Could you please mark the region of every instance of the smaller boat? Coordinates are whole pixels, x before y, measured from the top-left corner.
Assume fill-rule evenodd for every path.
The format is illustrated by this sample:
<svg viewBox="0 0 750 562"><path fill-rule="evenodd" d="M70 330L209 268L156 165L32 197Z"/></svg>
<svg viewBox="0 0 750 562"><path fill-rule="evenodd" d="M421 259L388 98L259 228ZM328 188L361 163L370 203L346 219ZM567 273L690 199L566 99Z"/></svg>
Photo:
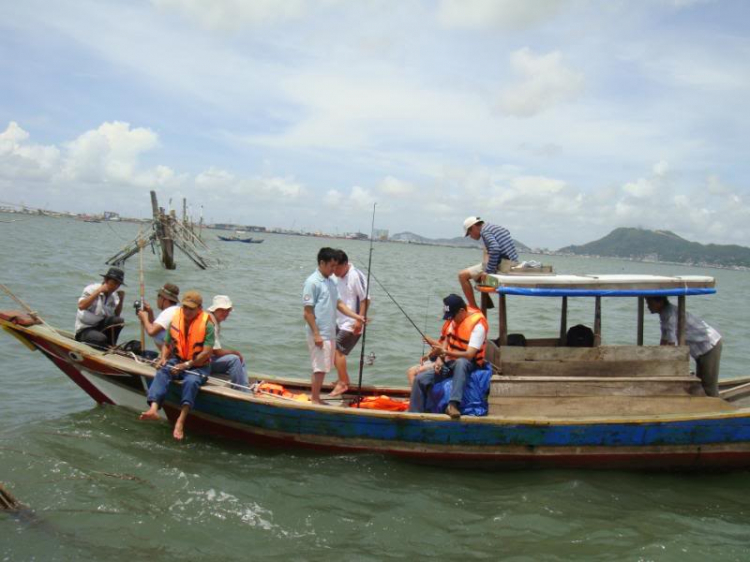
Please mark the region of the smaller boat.
<svg viewBox="0 0 750 562"><path fill-rule="evenodd" d="M223 236L219 235L218 237L220 241L233 242L252 243L256 244L261 243L265 240L263 239L254 239L251 237L246 238L242 238L238 236Z"/></svg>

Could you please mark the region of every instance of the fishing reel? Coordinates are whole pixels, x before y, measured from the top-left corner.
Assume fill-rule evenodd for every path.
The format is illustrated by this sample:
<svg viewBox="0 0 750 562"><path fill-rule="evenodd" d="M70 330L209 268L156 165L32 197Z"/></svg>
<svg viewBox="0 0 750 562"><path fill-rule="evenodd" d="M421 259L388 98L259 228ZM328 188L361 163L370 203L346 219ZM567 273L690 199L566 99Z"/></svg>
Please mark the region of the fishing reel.
<svg viewBox="0 0 750 562"><path fill-rule="evenodd" d="M133 304L134 309L136 314L143 310L143 304L141 300L135 300Z"/></svg>

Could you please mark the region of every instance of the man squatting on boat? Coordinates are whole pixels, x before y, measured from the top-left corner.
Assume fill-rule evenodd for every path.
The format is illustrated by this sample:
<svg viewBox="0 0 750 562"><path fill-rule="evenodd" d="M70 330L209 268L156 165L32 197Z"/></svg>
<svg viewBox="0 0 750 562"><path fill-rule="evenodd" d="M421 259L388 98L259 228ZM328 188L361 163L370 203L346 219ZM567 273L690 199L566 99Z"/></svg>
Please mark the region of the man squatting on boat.
<svg viewBox="0 0 750 562"><path fill-rule="evenodd" d="M444 300L444 326L439 340L426 336L424 341L431 346L432 370L424 370L417 375L412 385L409 412L425 412L427 393L434 384L448 378L453 378L449 402L445 412L453 419L461 418L460 407L467 378L475 370L484 365L488 324L482 312L474 307L468 306L460 296L451 293Z"/></svg>
<svg viewBox="0 0 750 562"><path fill-rule="evenodd" d="M229 316L233 309L232 299L225 295L215 295L208 312L215 326L215 338L211 363L211 375L217 375L221 378L228 377L236 389L244 392L248 392L248 379L245 361L241 353L236 350L223 348L220 342L221 325Z"/></svg>
<svg viewBox="0 0 750 562"><path fill-rule="evenodd" d="M337 250L336 264L334 270L339 297L346 306L358 314L365 316L369 307L370 299L365 275L350 262L346 253L341 249ZM334 361L338 375L338 381L329 396L334 397L344 394L349 388L349 378L347 368L347 357L356 345L362 334L363 324L361 320L351 318L342 313L337 311L336 348Z"/></svg>
<svg viewBox="0 0 750 562"><path fill-rule="evenodd" d="M518 262L518 256L514 242L508 230L503 227L487 223L477 216L471 216L466 218L463 225L465 235L475 240L482 239L485 247L483 262L476 265L460 271L458 277L469 306L477 309L477 304L470 281L473 280L480 284L488 274L496 274L503 259L512 262Z"/></svg>
<svg viewBox="0 0 750 562"><path fill-rule="evenodd" d="M161 312L155 319L152 307L145 300L142 304L142 309L136 313L147 334L152 337L158 350L162 349L167 331L170 325L175 311L179 309L179 287L170 283L166 283L157 293L156 305Z"/></svg>
<svg viewBox="0 0 750 562"><path fill-rule="evenodd" d="M719 372L722 344L721 335L705 321L686 311L686 342L689 347L690 354L696 362L696 374L701 381L704 390L707 396L719 397L718 384ZM661 333L660 345L677 345L678 310L665 296L645 297L649 311L653 314L659 314Z"/></svg>
<svg viewBox="0 0 750 562"><path fill-rule="evenodd" d="M156 366L158 370L147 394L149 409L140 415L141 420L159 420L158 411L162 404L173 380L182 380L181 410L173 431L174 439L181 440L184 436L184 425L189 412L193 407L200 387L206 383L210 374L210 361L215 341L215 331L213 322L208 313L203 311L203 298L197 291L186 291L180 309L175 312L168 332L165 337L164 345Z"/></svg>
<svg viewBox="0 0 750 562"><path fill-rule="evenodd" d="M124 273L120 268L112 267L104 274L100 274L104 281L86 286L79 300L75 323L75 340L101 349L116 345L120 333L124 325L124 320L120 315L122 311L125 292L119 288L124 285Z"/></svg>
<svg viewBox="0 0 750 562"><path fill-rule="evenodd" d="M307 341L312 366L311 403L322 404L320 392L325 376L334 364L336 329L336 314L337 310L346 316L364 323L366 318L353 311L340 300L336 283L331 277L337 264L338 252L334 249L326 247L320 249L317 256L318 267L305 281L302 294L303 314L306 323Z"/></svg>

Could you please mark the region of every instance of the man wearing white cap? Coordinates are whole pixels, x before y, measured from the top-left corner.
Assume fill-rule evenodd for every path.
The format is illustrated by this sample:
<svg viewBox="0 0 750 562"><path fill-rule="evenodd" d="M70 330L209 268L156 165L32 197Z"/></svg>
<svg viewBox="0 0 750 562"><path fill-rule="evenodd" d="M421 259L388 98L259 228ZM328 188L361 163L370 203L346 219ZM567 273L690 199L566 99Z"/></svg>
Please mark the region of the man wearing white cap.
<svg viewBox="0 0 750 562"><path fill-rule="evenodd" d="M481 238L484 244L486 260L484 262L463 270L459 272L459 282L470 306L477 308L474 292L470 282L472 280L481 283L487 274L497 273L502 260L508 260L512 262L518 261L518 257L514 242L508 230L500 226L487 223L477 216L471 216L466 218L463 225L465 235L477 241Z"/></svg>
<svg viewBox="0 0 750 562"><path fill-rule="evenodd" d="M208 311L212 318L216 327L215 340L211 365L211 375L221 375L228 376L230 381L242 391L247 392L248 380L246 367L243 356L239 351L222 348L220 341L221 323L227 319L233 308L232 302L227 295L215 295Z"/></svg>

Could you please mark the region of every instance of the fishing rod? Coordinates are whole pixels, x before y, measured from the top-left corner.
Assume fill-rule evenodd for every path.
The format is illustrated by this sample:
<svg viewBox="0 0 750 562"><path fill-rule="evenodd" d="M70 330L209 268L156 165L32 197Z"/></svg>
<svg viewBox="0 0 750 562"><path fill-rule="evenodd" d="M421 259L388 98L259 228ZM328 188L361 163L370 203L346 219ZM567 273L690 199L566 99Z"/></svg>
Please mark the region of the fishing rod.
<svg viewBox="0 0 750 562"><path fill-rule="evenodd" d="M140 311L144 311L145 293L144 267L143 262L143 247L144 243L141 239L141 231L139 227L138 243L139 251L139 272L140 294ZM140 339L141 349L145 351L145 326L143 320L140 323Z"/></svg>
<svg viewBox="0 0 750 562"><path fill-rule="evenodd" d="M368 266L368 282L369 280L370 274L380 287L403 314L406 318L417 331L423 339L427 337L423 331L419 327L406 312L400 304L396 300L387 289L373 273L372 274ZM369 284L368 289L369 291Z"/></svg>
<svg viewBox="0 0 750 562"><path fill-rule="evenodd" d="M364 366L365 348L367 324L367 314L369 311L369 306L366 306L364 316L364 321L362 333L362 341L360 357L358 382L357 397L357 408L359 408L361 403L361 394L363 371ZM374 229L375 212L377 203L373 203L373 207L371 227L369 255L367 270L368 272L366 286L365 303L369 302L370 280L373 249Z"/></svg>

